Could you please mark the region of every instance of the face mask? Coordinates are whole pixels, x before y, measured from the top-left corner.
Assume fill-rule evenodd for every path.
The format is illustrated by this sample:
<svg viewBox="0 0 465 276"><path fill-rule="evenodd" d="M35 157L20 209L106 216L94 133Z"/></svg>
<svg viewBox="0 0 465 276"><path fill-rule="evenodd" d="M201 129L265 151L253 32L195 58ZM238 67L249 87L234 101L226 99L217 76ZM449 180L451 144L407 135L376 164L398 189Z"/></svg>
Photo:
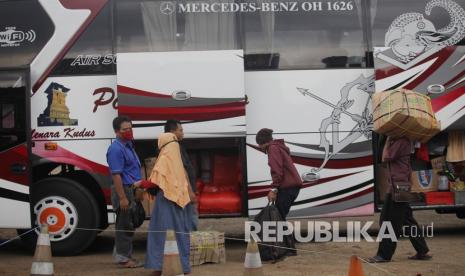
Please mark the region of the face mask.
<svg viewBox="0 0 465 276"><path fill-rule="evenodd" d="M129 131L121 132L121 137L126 140L129 141L134 139L133 135L133 131L131 130L127 130Z"/></svg>

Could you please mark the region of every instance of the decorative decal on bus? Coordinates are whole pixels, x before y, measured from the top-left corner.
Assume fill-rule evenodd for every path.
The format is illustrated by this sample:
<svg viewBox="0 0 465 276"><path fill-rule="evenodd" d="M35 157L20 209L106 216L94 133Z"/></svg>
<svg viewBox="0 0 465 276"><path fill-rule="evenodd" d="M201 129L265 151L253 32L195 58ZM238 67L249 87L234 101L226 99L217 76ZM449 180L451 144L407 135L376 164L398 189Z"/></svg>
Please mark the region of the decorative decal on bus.
<svg viewBox="0 0 465 276"><path fill-rule="evenodd" d="M305 96L311 97L333 108L331 115L322 120L320 126L320 142L319 147L324 148L325 152L324 159L319 168L313 168L312 171L317 172L323 169L328 161L346 147L364 135L367 139L371 139L371 132L373 128L373 118L370 109L371 97L374 92L374 75L366 77L362 74L355 80L344 85L340 90L341 97L337 104L333 104L328 101L317 96L312 93L307 89L303 88L296 89ZM354 105L354 99L349 98L351 91L364 93L368 94L363 103L363 110L361 114L352 113L347 110ZM346 115L356 123L353 129L341 140L339 138L339 126L342 114ZM327 132L332 133L331 140L327 137ZM361 106L359 103L355 106ZM328 130L330 126L332 130Z"/></svg>
<svg viewBox="0 0 465 276"><path fill-rule="evenodd" d="M420 62L426 58L446 47L454 45L460 41L465 37L465 11L460 5L453 1L449 0L432 0L425 6L425 14L429 16L434 7L441 7L446 10L450 17L450 22L448 26L437 30L434 24L420 13L411 12L400 15L393 21L388 30L385 37L385 46L389 48L375 54L375 56L381 59L405 70Z"/></svg>
<svg viewBox="0 0 465 276"><path fill-rule="evenodd" d="M5 27L5 31L0 32L0 47L13 47L20 46L22 41L34 42L36 38L36 34L34 30L25 31L17 30L16 27Z"/></svg>
<svg viewBox="0 0 465 276"><path fill-rule="evenodd" d="M48 100L48 104L46 108L43 113L39 115L38 119L38 126L61 126L78 125L78 120L69 118L69 109L66 104L66 99L67 93L71 90L64 86L53 81L44 92L47 96Z"/></svg>

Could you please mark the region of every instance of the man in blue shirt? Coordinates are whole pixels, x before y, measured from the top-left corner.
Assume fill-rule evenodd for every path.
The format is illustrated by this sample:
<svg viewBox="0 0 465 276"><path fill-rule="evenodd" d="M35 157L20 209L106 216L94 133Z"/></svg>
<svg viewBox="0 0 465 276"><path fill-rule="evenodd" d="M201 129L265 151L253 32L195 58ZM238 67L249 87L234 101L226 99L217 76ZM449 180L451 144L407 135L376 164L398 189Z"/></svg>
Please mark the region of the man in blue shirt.
<svg viewBox="0 0 465 276"><path fill-rule="evenodd" d="M139 267L140 265L136 260L132 259L132 242L135 229L133 225L130 208L135 205L134 195L132 187L135 183L137 185L141 180L141 175L140 171L141 165L138 157L134 150L132 126L131 120L125 116L118 116L113 121L113 128L116 134L116 138L109 147L107 153L107 162L112 176L113 184L111 188L111 196L113 208L116 212L115 235L115 244L113 254L116 262L129 268Z"/></svg>

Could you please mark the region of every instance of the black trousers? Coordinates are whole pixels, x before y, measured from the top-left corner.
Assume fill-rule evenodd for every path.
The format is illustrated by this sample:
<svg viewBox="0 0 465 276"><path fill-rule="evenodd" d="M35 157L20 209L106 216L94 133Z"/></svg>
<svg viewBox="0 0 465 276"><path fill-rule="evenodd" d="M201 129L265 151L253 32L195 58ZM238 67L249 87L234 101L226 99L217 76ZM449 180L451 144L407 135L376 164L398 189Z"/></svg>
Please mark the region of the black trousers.
<svg viewBox="0 0 465 276"><path fill-rule="evenodd" d="M422 235L417 221L414 219L412 210L408 202L393 202L390 192L386 196L380 217L380 225L384 222L390 221L396 234L398 240L404 233L409 235L410 241L418 254L426 254L429 250L424 237ZM385 238L380 242L377 255L382 257L387 260L391 260L396 248L397 243L389 238ZM415 231L410 231L410 227L417 227L418 236L413 236L409 234ZM406 226L405 231L402 230Z"/></svg>
<svg viewBox="0 0 465 276"><path fill-rule="evenodd" d="M285 220L289 212L292 205L296 199L300 191L300 187L293 187L295 188L278 189L277 197L275 203L278 210L283 220ZM288 253L295 255L297 253L295 249L295 241L294 234L292 234L284 237L284 241L288 249Z"/></svg>
<svg viewBox="0 0 465 276"><path fill-rule="evenodd" d="M292 188L278 189L277 197L276 200L275 204L279 211L283 220L286 220L286 218L289 212L292 205L296 199L299 193L300 189L300 187L294 187Z"/></svg>

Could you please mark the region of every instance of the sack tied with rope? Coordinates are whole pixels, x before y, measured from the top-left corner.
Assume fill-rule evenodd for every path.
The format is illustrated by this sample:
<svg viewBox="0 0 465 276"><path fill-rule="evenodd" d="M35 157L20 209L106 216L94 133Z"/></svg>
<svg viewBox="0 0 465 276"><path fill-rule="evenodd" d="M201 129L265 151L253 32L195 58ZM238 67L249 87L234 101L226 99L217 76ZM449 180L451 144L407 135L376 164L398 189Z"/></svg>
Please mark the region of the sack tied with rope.
<svg viewBox="0 0 465 276"><path fill-rule="evenodd" d="M374 93L372 100L373 112L374 131L395 138L404 136L414 141L426 142L440 131L440 125L435 116L432 106L430 97L420 93L404 89L397 89L389 91Z"/></svg>

